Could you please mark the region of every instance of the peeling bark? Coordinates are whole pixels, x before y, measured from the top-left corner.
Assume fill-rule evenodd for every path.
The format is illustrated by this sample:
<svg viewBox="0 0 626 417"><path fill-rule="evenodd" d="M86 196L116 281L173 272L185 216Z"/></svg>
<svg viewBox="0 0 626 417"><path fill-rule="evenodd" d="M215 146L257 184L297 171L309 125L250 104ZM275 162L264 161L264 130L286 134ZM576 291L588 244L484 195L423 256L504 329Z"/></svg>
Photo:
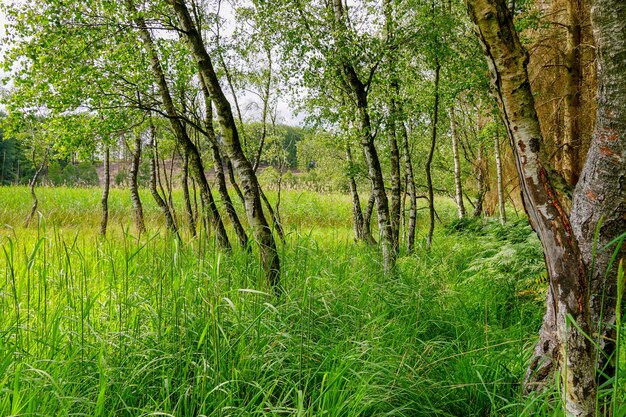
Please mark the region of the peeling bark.
<svg viewBox="0 0 626 417"><path fill-rule="evenodd" d="M595 361L593 347L586 336L591 332L589 305L587 296L588 286L586 269L570 223L557 196L550 174L550 168L543 150L543 142L527 72L528 57L519 40L510 13L503 0L467 0L468 11L485 54L490 71L493 86L513 152L522 192L522 199L531 224L542 242L550 283L547 307L539 342L532 358L525 386L535 389L550 381L555 370L560 369L563 399L568 414L574 416L593 416L595 412Z"/></svg>

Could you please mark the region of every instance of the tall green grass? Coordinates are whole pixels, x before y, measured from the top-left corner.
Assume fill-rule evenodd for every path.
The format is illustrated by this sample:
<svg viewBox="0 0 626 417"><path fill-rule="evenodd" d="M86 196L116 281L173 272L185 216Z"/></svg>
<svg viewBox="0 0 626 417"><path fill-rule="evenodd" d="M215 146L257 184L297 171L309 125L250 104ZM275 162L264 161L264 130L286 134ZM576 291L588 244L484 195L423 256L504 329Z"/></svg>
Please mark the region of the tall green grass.
<svg viewBox="0 0 626 417"><path fill-rule="evenodd" d="M139 239L133 236L125 194L117 189L112 195L113 229L109 238L98 238L98 190L42 189L40 226L24 230L20 225L28 206L25 189L0 188L0 198L4 203L0 263L0 416L442 416L561 415L559 403L546 396L529 400L522 399L519 387L541 318L545 283L540 245L523 220L502 226L489 222L453 223L454 210L448 201L440 200L440 215L448 225L440 226L431 251L421 242L413 255L401 254L396 279L383 277L377 249L352 243L348 196L287 192L282 204L288 243L280 247L285 294L277 300L265 286L257 254L236 250L226 255L200 239L178 242L159 228L158 210L146 200L150 232Z"/></svg>

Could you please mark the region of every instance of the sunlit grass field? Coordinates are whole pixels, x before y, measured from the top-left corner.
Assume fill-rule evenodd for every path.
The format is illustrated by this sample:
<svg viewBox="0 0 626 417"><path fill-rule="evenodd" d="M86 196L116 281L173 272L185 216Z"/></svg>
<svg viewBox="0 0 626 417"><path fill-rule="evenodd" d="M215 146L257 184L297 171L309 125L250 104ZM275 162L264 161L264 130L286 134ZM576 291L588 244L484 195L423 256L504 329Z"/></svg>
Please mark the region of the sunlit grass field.
<svg viewBox="0 0 626 417"><path fill-rule="evenodd" d="M27 188L0 187L0 416L447 416L562 415L557 394L523 400L520 385L541 319L546 277L539 243L524 219L514 219L505 227L488 220L455 222L453 204L445 198L436 201L440 222L431 251L423 244L426 210L419 211L418 245L414 254L400 253L397 277L383 277L377 248L353 243L350 198L345 195L293 191L283 194L280 210L288 239L280 246L284 294L276 299L265 285L257 254L235 248L230 254L215 250L211 236L183 237L182 242L168 236L159 212L148 193L142 192L148 232L137 237L132 224L128 191L113 189L110 198L110 229L106 238L99 237L100 190L94 189L46 188L38 190L40 202L38 220L25 229L23 223L31 204ZM180 218L181 194L174 194Z"/></svg>

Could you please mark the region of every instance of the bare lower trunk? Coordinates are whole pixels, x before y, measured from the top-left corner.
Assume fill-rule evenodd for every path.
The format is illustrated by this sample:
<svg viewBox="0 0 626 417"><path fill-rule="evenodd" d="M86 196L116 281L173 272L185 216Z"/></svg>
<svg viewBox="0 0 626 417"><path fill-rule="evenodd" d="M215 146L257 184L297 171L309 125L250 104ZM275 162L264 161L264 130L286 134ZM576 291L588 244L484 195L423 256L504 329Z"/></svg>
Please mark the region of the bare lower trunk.
<svg viewBox="0 0 626 417"><path fill-rule="evenodd" d="M352 154L349 142L346 145L346 159L348 166L349 187L352 198L353 223L354 237L355 242L361 241L363 237L363 233L362 230L364 225L363 218L363 213L361 207L356 181L354 177L354 172Z"/></svg>
<svg viewBox="0 0 626 417"><path fill-rule="evenodd" d="M371 244L377 244L371 232L371 219L376 199L372 186L370 193L365 209L363 213L363 221L362 232L364 235L367 242Z"/></svg>
<svg viewBox="0 0 626 417"><path fill-rule="evenodd" d="M500 153L500 149L499 136L497 132L496 132L494 140L494 150L496 167L497 185L498 202L499 214L499 219L500 223L504 225L506 222L506 217L504 197L504 193L502 171L502 163Z"/></svg>
<svg viewBox="0 0 626 417"><path fill-rule="evenodd" d="M575 416L593 416L595 412L595 361L593 347L587 337L591 332L587 275L585 266L568 218L565 214L552 182L548 159L543 150L543 142L527 72L528 57L520 42L510 14L503 0L467 0L468 12L474 24L489 66L494 90L507 131L517 168L525 208L532 226L542 242L550 283L549 297L539 342L532 357L526 382L527 388L538 388L543 384L551 381L555 370L560 368L563 398L568 414Z"/></svg>
<svg viewBox="0 0 626 417"><path fill-rule="evenodd" d="M226 170L228 175L229 181L239 198L242 203L245 207L245 200L242 192L236 180L233 168L232 163L229 158L225 156L226 164Z"/></svg>
<svg viewBox="0 0 626 417"><path fill-rule="evenodd" d="M107 231L108 217L108 200L110 185L110 154L109 147L105 144L105 149L103 165L104 168L103 189L101 200L102 213L100 227L100 235L105 236Z"/></svg>
<svg viewBox="0 0 626 417"><path fill-rule="evenodd" d="M484 164L484 151L483 146L484 145L480 144L477 154L477 161L476 159L475 169L477 181L477 196L476 201L474 205L473 217L480 217L483 212L484 199L487 192Z"/></svg>
<svg viewBox="0 0 626 417"><path fill-rule="evenodd" d="M390 152L391 182L390 217L391 234L394 247L394 252L398 252L400 237L401 191L400 157L396 135L396 125L397 111L395 102L392 98L391 103L392 114L389 119L387 128L388 130L388 140Z"/></svg>
<svg viewBox="0 0 626 417"><path fill-rule="evenodd" d="M28 227L33 217L35 216L38 205L38 200L35 191L36 184L38 180L41 173L45 167L47 162L48 152L47 149L42 160L29 184L30 193L33 201L30 212L26 219L25 223L25 227ZM34 158L34 151L33 153L33 160Z"/></svg>
<svg viewBox="0 0 626 417"><path fill-rule="evenodd" d="M270 203L262 189L260 188L260 192L261 198L272 220L273 226L280 239L283 244L285 243L285 239L284 232L282 225L275 211L272 207L271 203Z"/></svg>
<svg viewBox="0 0 626 417"><path fill-rule="evenodd" d="M202 78L210 93L216 108L223 136L223 141L226 152L238 173L242 183L246 211L248 220L260 249L262 263L268 283L276 292L280 292L280 262L274 236L264 214L261 200L262 193L251 163L246 157L241 146L238 132L230 105L222 90L216 73L201 36L196 27L190 15L184 0L167 0L172 5L189 46L198 66Z"/></svg>
<svg viewBox="0 0 626 417"><path fill-rule="evenodd" d="M417 197L411 156L408 138L408 133L404 121L404 115L402 107L399 105L399 113L401 120L400 125L402 136L402 144L403 148L406 177L406 186L409 196L410 203L409 214L409 221L407 229L407 248L408 252L412 252L414 248L416 224L417 202Z"/></svg>
<svg viewBox="0 0 626 417"><path fill-rule="evenodd" d="M132 161L130 172L129 184L131 199L133 207L133 216L138 235L144 233L146 230L142 203L139 195L138 184L138 176L141 158L141 149L142 145L141 140L141 133L136 133Z"/></svg>
<svg viewBox="0 0 626 417"><path fill-rule="evenodd" d="M435 222L434 192L431 172L431 168L437 137L437 127L439 103L439 87L440 65L437 61L435 71L435 90L433 112L432 116L431 137L431 144L426 166L426 173L429 201L429 217L430 221L429 226L429 230L427 236L427 245L429 249L431 246L434 232Z"/></svg>
<svg viewBox="0 0 626 417"><path fill-rule="evenodd" d="M457 206L459 219L463 218L466 214L463 199L462 181L460 159L458 148L458 140L456 126L456 121L453 107L451 107L449 112L451 129L452 153L453 153L454 171L455 195L455 199Z"/></svg>
<svg viewBox="0 0 626 417"><path fill-rule="evenodd" d="M181 186L183 190L184 202L185 213L187 221L188 228L191 236L195 237L197 233L196 228L196 224L189 191L188 181L189 159L187 153L183 152L183 160L181 182Z"/></svg>

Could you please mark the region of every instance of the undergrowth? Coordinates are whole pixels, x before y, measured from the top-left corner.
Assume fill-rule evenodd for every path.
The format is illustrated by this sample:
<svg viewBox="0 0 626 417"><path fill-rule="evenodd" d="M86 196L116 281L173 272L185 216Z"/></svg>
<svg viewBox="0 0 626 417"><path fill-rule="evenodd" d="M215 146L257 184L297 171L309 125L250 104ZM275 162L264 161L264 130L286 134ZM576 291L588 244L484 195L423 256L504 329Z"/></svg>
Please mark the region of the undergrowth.
<svg viewBox="0 0 626 417"><path fill-rule="evenodd" d="M256 255L236 250L229 254L221 253L201 238L179 242L156 230L138 240L127 228L120 227L110 239L102 239L82 228L63 227L41 221L39 227L26 230L15 226L3 230L0 290L0 415L47 416L416 416L559 415L558 403L545 398L522 399L520 385L541 319L546 284L540 244L523 219L503 226L491 222L467 221L440 227L431 251L420 242L413 254L401 253L396 278L383 277L377 249L350 242L349 206L339 208L337 217L325 226L311 224L307 213L333 213L332 198L301 193L285 203L285 215L297 226L288 228L288 242L280 248L285 292L279 300L269 294Z"/></svg>

